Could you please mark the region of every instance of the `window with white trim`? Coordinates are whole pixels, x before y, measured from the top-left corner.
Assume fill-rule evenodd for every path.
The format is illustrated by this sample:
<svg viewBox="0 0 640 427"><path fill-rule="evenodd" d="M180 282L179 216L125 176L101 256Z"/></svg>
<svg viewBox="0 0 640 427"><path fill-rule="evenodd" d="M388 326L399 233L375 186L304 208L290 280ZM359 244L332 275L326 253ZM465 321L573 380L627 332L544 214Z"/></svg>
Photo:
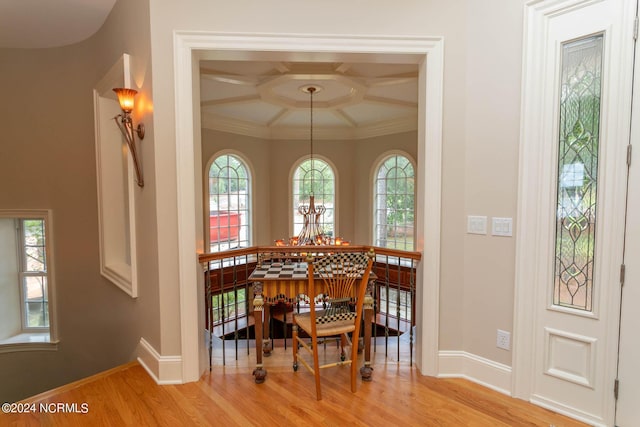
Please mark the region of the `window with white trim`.
<svg viewBox="0 0 640 427"><path fill-rule="evenodd" d="M382 247L411 251L415 249L414 236L415 186L414 168L411 161L405 156L397 154L386 157L379 165L376 171L374 182L374 210L373 214L374 234L374 245Z"/></svg>
<svg viewBox="0 0 640 427"><path fill-rule="evenodd" d="M51 261L50 223L48 211L0 211L0 346L16 347L22 344L49 343L53 341L51 330L52 306L51 302L52 284L50 265Z"/></svg>
<svg viewBox="0 0 640 427"><path fill-rule="evenodd" d="M325 235L335 237L335 174L333 169L326 161L314 157L313 159L307 159L303 161L297 166L293 175L293 192L292 196L293 204L293 235L298 236L302 229L304 221L303 216L299 213L298 208L301 205L309 205L310 195L314 195L314 202L316 206L323 205L326 210L321 216L320 220L320 224Z"/></svg>
<svg viewBox="0 0 640 427"><path fill-rule="evenodd" d="M251 242L251 179L248 167L240 157L232 154L224 154L215 158L209 167L209 239L211 252L218 252L230 249L250 246Z"/></svg>

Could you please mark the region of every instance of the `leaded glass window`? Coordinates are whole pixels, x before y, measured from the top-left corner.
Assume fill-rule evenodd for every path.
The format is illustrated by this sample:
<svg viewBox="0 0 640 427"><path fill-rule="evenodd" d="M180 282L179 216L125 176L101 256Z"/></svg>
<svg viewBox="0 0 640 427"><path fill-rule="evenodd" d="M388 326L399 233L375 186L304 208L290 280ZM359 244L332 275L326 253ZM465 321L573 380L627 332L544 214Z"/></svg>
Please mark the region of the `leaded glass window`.
<svg viewBox="0 0 640 427"><path fill-rule="evenodd" d="M414 169L412 163L407 157L400 155L394 155L385 159L378 168L374 185L375 199L374 204L374 237L376 246L392 248L402 250L414 250L414 198L415 190Z"/></svg>
<svg viewBox="0 0 640 427"><path fill-rule="evenodd" d="M302 204L308 204L310 195L313 194L315 199L315 205L324 205L326 210L320 219L320 224L325 235L335 237L335 220L334 216L335 208L335 176L332 167L326 162L321 159L314 158L302 161L295 171L293 177L293 223L294 229L293 235L298 236L302 229L304 221L303 217L298 211L298 206Z"/></svg>
<svg viewBox="0 0 640 427"><path fill-rule="evenodd" d="M554 304L592 312L593 303L595 239L596 223L598 162L603 35L595 35L562 45L562 56L559 121L558 170L556 215Z"/></svg>
<svg viewBox="0 0 640 427"><path fill-rule="evenodd" d="M218 156L212 163L209 170L209 235L211 252L217 252L240 247L246 247L250 246L251 226L251 184L249 170L243 161L237 156L230 154Z"/></svg>

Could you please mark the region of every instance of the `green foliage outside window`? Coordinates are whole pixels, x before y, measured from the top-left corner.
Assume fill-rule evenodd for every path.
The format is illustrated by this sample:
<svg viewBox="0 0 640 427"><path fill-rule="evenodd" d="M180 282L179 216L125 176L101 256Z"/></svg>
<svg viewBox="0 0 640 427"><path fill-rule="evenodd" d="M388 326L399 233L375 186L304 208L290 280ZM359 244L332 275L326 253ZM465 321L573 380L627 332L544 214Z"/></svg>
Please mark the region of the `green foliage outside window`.
<svg viewBox="0 0 640 427"><path fill-rule="evenodd" d="M409 224L413 224L414 220L414 176L408 177L395 167L387 174L386 187L387 223L400 225ZM408 162L404 157L403 159Z"/></svg>
<svg viewBox="0 0 640 427"><path fill-rule="evenodd" d="M296 171L296 180L299 181L299 197L300 201L308 201L310 194L314 195L317 203L323 203L325 199L332 202L334 198L334 179L333 172L327 163L321 160L314 159L313 163L314 169L312 169L312 164L311 160L304 160ZM313 189L311 183L313 180Z"/></svg>
<svg viewBox="0 0 640 427"><path fill-rule="evenodd" d="M213 318L214 323L219 323L223 321L234 319L246 315L246 290L242 288L239 289L212 296Z"/></svg>
<svg viewBox="0 0 640 427"><path fill-rule="evenodd" d="M375 218L375 244L384 247L405 250L414 250L415 192L415 179L413 165L407 157L400 155L394 155L386 159L380 166L376 174L374 220Z"/></svg>

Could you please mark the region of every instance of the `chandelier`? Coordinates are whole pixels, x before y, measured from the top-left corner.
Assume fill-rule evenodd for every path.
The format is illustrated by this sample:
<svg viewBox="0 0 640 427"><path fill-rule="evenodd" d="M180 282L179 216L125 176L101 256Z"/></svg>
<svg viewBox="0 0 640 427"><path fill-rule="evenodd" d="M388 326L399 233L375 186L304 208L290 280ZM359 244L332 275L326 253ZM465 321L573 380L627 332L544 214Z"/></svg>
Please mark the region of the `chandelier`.
<svg viewBox="0 0 640 427"><path fill-rule="evenodd" d="M322 224L322 217L326 210L324 204L315 204L314 189L314 174L315 170L314 166L313 147L313 94L321 90L321 86L309 85L305 85L299 89L309 94L310 102L310 161L311 165L310 192L308 205L303 203L298 206L298 213L303 217L303 227L299 234L290 238L288 244L292 246L319 245L346 245L349 243L338 237L332 239L330 235L325 234ZM275 241L277 246L285 246L286 242L280 239Z"/></svg>

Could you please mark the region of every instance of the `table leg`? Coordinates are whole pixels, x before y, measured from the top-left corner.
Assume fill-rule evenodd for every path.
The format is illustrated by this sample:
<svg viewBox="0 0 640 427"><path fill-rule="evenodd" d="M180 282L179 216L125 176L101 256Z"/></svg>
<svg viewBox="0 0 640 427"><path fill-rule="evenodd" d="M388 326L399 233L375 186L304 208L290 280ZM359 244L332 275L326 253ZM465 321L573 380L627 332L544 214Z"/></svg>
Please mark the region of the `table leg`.
<svg viewBox="0 0 640 427"><path fill-rule="evenodd" d="M367 287L367 289L363 304L364 312L364 358L365 360L364 365L360 370L361 376L363 381L372 381L372 373L373 369L371 366L371 336L373 312L373 299L371 291L372 289L372 283L370 282Z"/></svg>
<svg viewBox="0 0 640 427"><path fill-rule="evenodd" d="M264 311L264 317L262 338L262 350L265 357L270 357L271 355L270 327L271 320L272 322L270 311L271 305L268 303L263 305Z"/></svg>
<svg viewBox="0 0 640 427"><path fill-rule="evenodd" d="M253 374L255 378L255 382L259 384L264 382L267 372L263 367L262 357L263 353L262 351L263 331L263 314L264 302L262 294L262 283L255 283L254 288L254 295L253 306L255 323L254 327L255 333L256 369L255 367Z"/></svg>

